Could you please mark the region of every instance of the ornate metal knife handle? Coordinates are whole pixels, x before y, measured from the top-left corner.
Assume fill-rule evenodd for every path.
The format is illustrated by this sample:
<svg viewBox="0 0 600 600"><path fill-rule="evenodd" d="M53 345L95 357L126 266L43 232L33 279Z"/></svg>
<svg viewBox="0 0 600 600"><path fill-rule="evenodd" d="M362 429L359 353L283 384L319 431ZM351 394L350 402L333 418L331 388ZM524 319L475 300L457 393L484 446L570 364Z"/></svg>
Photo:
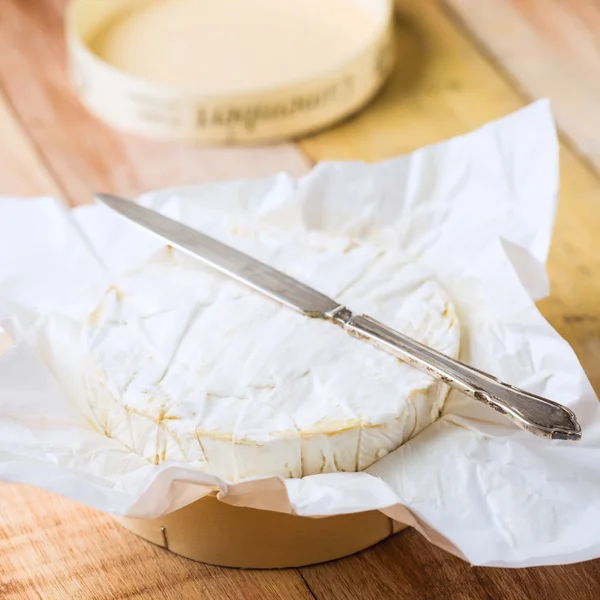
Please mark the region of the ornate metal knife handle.
<svg viewBox="0 0 600 600"><path fill-rule="evenodd" d="M328 318L354 336L367 341L419 369L441 380L465 394L492 407L509 418L519 427L541 437L552 439L577 440L581 439L581 429L573 412L569 409L557 403L522 390L505 383L490 375L440 353L408 337L365 315L354 315L344 307L340 306L328 314Z"/></svg>

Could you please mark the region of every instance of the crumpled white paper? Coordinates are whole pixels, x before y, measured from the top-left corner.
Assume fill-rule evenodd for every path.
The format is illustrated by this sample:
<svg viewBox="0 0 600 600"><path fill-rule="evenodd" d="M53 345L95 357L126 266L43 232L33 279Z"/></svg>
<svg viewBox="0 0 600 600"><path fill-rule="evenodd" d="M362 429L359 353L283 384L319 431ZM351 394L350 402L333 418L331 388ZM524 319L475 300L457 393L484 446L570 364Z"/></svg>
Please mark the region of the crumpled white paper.
<svg viewBox="0 0 600 600"><path fill-rule="evenodd" d="M157 467L93 430L35 354L41 350L19 341L0 361L0 479L36 485L113 514L152 518L178 508L218 489L223 502L312 516L321 516L375 509L421 530L431 541L476 565L527 566L573 562L600 557L600 423L597 400L573 351L539 314L533 302L549 292L544 267L550 243L557 200L558 146L548 102L543 100L474 132L373 166L360 163L323 163L297 182L282 174L268 179L219 183L147 194L139 201L191 225L242 213L247 218L327 230L401 247L429 269L452 297L463 328L461 358L518 386L566 404L576 412L583 427L583 442L550 442L521 431L492 410L452 391L441 419L364 472L314 475L299 479L264 478L230 484L172 461ZM68 211L52 198L25 200L0 198L0 314L10 332L10 315L17 311L37 317L51 311L77 316L90 312L113 275L138 263L162 243L96 205Z"/></svg>

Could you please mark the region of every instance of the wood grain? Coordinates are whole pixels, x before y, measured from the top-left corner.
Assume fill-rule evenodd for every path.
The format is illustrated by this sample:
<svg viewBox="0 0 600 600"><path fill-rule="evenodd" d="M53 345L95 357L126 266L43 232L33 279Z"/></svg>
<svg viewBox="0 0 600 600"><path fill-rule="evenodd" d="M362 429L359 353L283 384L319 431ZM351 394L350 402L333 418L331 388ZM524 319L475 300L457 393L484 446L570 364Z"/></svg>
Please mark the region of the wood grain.
<svg viewBox="0 0 600 600"><path fill-rule="evenodd" d="M443 0L510 75L528 98L550 97L559 127L572 146L600 173L600 6L592 0L461 0Z"/></svg>
<svg viewBox="0 0 600 600"><path fill-rule="evenodd" d="M188 598L262 600L267 598L308 600L312 597L304 582L295 570L256 572L215 567L187 560L145 542L116 524L110 517L50 494L44 494L24 486L2 485L0 495L0 599L5 600L22 600L33 598L48 600L162 599L177 600Z"/></svg>
<svg viewBox="0 0 600 600"><path fill-rule="evenodd" d="M567 597L579 600L594 600L600 597L600 583L598 562L591 562L565 566L514 570L508 569L473 568L464 562L431 545L414 530L408 530L402 534L383 542L374 548L343 560L301 569L305 580L319 600L367 600L402 598L430 600L552 600L562 600Z"/></svg>
<svg viewBox="0 0 600 600"><path fill-rule="evenodd" d="M2 143L0 143L0 194L29 196L30 195L55 195L59 192L56 184L44 168L41 157L36 153L35 147L26 134L3 96L0 93L0 130L2 137Z"/></svg>
<svg viewBox="0 0 600 600"><path fill-rule="evenodd" d="M302 140L299 145L314 160L338 159L375 161L409 152L419 147L466 132L523 106L523 99L481 54L470 40L461 33L436 2L420 2L416 0L397 1L397 67L389 82L374 102L363 111L339 126Z"/></svg>
<svg viewBox="0 0 600 600"><path fill-rule="evenodd" d="M414 531L404 532L372 549L343 560L297 570L266 572L229 570L193 563L145 543L115 525L111 518L48 493L23 486L1 484L0 489L0 596L1 600L56 599L224 599L283 598L291 600L384 599L520 600L532 598L587 600L600 598L600 561L555 568L517 570L473 568L427 543ZM0 16L0 90L7 102L0 101L0 191L30 194L63 192L72 204L87 201L91 189L112 190L131 195L153 187L222 178L264 174L283 169L297 174L304 171L308 162L293 145L248 150L199 148L147 142L113 132L94 120L79 105L66 81L60 17L65 0L4 0ZM311 160L349 158L372 160L385 158L468 130L523 105L523 97L438 2L406 1L399 3L400 62L391 83L370 108L336 128L302 141L301 146ZM597 390L600 386L600 281L592 275L600 270L600 240L596 235L600 225L600 181L571 150L563 147L561 202L549 268L553 294L540 304L545 315L577 351ZM579 17L589 23L599 18L588 0L577 0Z"/></svg>

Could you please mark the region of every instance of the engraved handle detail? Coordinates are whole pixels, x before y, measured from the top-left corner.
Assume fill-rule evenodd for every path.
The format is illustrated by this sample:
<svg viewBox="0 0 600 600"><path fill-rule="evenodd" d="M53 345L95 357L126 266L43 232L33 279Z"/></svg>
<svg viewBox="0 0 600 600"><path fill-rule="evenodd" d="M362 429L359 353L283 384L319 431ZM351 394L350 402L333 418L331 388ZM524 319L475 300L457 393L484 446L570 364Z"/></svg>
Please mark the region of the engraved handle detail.
<svg viewBox="0 0 600 600"><path fill-rule="evenodd" d="M365 315L354 315L342 306L328 317L354 336L365 340L457 389L467 395L490 406L508 417L519 427L541 437L552 439L577 440L581 439L581 429L573 412L560 404L527 392L507 384L490 375L440 353L408 337Z"/></svg>

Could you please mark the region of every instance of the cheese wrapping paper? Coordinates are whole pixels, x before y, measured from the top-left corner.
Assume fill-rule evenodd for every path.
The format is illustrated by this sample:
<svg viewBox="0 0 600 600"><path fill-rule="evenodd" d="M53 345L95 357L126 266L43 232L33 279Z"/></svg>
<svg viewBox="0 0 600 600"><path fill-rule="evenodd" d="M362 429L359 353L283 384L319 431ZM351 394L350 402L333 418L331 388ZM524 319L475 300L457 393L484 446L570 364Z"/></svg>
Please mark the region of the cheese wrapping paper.
<svg viewBox="0 0 600 600"><path fill-rule="evenodd" d="M376 509L423 532L432 542L476 565L527 566L573 562L600 557L600 416L595 395L573 351L539 314L533 302L549 293L545 265L552 234L558 187L558 145L548 102L541 101L473 132L373 166L360 163L323 163L297 182L283 174L267 179L217 183L145 194L140 202L191 225L228 219L319 231L400 249L430 273L452 300L461 324L461 359L518 386L566 404L575 411L583 427L583 442L548 442L521 431L492 410L451 391L440 419L361 473L317 474L298 479L250 478L230 483L171 459L156 465L95 430L50 370L70 369L68 345L23 337L15 324L53 316L49 328L64 318L82 318L92 311L111 280L162 248L165 244L96 205L69 210L52 198L0 199L0 314L4 328L17 342L0 360L0 479L36 485L113 514L149 518L160 516L217 490L222 502L316 517Z"/></svg>

